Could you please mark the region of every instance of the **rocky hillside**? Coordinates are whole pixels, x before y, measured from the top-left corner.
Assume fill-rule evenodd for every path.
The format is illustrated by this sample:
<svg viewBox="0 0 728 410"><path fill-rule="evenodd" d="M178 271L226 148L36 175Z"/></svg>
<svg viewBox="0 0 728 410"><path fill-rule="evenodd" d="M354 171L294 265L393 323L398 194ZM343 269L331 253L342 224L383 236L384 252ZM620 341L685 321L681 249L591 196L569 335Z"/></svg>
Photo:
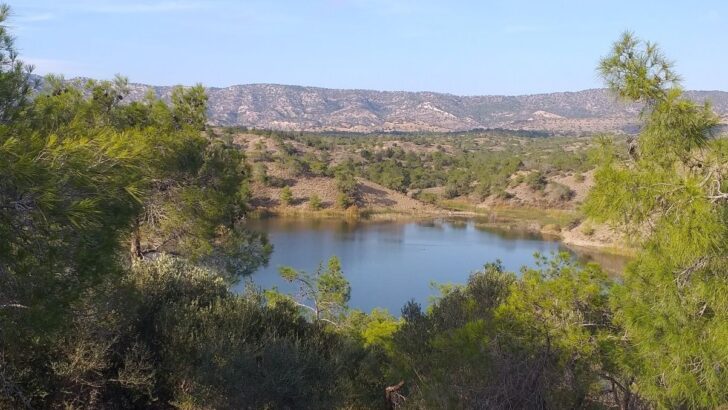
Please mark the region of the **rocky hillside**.
<svg viewBox="0 0 728 410"><path fill-rule="evenodd" d="M434 131L438 132L495 129L547 131L559 133L598 132L609 131L630 133L636 131L639 106L620 103L605 89L516 96L465 96L428 92L400 92L334 89L268 84L251 84L208 89L210 108L210 122L214 125L238 126L295 131L338 131L345 132ZM694 99L712 101L715 109L728 124L728 91L691 91L687 94ZM131 98L139 99L151 88L160 96L167 96L172 88L133 84Z"/></svg>
<svg viewBox="0 0 728 410"><path fill-rule="evenodd" d="M253 84L209 89L211 123L218 125L230 125L287 130L368 132L389 131L464 131L479 128L499 128L515 130L532 130L562 132L591 132L610 131L633 132L636 128L639 107L620 103L607 91L602 89L557 93L516 96L472 96L466 97L428 92L389 92L362 90L345 90L265 84ZM699 100L710 99L717 110L728 120L728 92L710 91L692 91L690 96ZM157 94L164 95L170 91L168 87L154 87ZM147 86L137 85L135 95L142 95Z"/></svg>

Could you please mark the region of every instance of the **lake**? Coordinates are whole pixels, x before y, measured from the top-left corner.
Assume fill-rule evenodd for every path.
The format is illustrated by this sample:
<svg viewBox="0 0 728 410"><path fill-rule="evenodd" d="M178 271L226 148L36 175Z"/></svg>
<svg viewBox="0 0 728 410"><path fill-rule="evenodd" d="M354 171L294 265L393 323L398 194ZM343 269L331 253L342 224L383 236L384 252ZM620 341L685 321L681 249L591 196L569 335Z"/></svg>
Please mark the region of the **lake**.
<svg viewBox="0 0 728 410"><path fill-rule="evenodd" d="M533 233L505 231L482 227L473 220L453 220L439 219L427 221L382 222L376 221L350 221L326 219L265 218L247 222L250 229L266 233L274 248L268 265L261 268L250 277L255 285L265 289L275 287L286 293L295 293L298 288L280 278L278 271L279 266L290 266L296 269L311 272L334 255L340 257L343 272L352 285L350 307L368 311L375 307L387 308L396 317L407 300L413 299L425 306L432 295L437 294L430 283L464 283L472 272L480 269L485 263L500 259L507 270L518 271L523 265L534 266L534 253L547 254L560 251L568 251L582 259L597 257L600 262L605 261L614 266L621 266L624 258L594 254L588 255L571 251L554 239L549 239Z"/></svg>

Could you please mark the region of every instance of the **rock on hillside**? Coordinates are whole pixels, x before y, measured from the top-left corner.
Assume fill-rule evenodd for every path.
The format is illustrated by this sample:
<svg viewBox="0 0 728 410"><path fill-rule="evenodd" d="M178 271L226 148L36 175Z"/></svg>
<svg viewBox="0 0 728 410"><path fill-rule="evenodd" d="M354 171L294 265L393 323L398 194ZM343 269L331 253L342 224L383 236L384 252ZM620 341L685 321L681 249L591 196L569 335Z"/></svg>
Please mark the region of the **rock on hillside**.
<svg viewBox="0 0 728 410"><path fill-rule="evenodd" d="M547 131L558 133L602 132L607 131L632 133L637 130L639 107L633 104L621 104L605 89L517 96L461 96L428 92L392 92L361 90L347 90L264 84L253 84L209 89L210 103L210 122L215 125L230 125L296 131L381 132L394 131L465 131L479 128L492 129ZM728 114L728 92L710 91L690 91L689 96L701 101L707 99L712 101L716 110L722 115ZM135 95L143 95L148 86L135 85ZM169 87L154 87L159 96L168 94Z"/></svg>
<svg viewBox="0 0 728 410"><path fill-rule="evenodd" d="M429 92L401 92L321 88L270 84L250 84L208 89L209 101L209 120L212 125L236 126L295 131L372 132L389 132L428 131L441 132L499 128L513 130L543 131L559 133L603 132L607 131L632 133L638 129L638 105L621 103L605 89L513 96L466 96ZM699 101L711 100L718 115L728 118L728 91L689 91L688 96ZM172 87L132 84L129 100L139 100L150 89L163 98L169 96Z"/></svg>

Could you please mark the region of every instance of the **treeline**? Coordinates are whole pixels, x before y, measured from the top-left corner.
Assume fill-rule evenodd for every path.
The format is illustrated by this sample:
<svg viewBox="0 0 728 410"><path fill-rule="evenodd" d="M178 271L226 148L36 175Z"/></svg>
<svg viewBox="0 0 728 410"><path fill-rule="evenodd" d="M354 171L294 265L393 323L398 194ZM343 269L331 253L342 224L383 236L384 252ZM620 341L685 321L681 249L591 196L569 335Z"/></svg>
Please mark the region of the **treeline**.
<svg viewBox="0 0 728 410"><path fill-rule="evenodd" d="M408 138L413 136L427 138L442 138L443 136L466 137L473 135L486 133L492 135L500 137L547 138L562 135L547 131L529 130L514 130L499 128L477 128L466 131L434 132L406 132L402 131L380 132L365 133L353 132L338 132L332 131L322 132L290 131L276 130L242 126L231 126L227 128L234 132L238 132L247 133L264 136L272 136L276 135L286 139L317 137L323 136L327 138L340 138L344 139L359 138L389 138L393 137L397 138L401 137ZM582 133L575 135L586 135Z"/></svg>
<svg viewBox="0 0 728 410"><path fill-rule="evenodd" d="M82 90L67 86L61 79L49 77L41 94L31 96L30 71L18 58L5 24L0 26L0 318L0 407L7 408L534 408L717 408L728 403L728 277L726 273L728 143L709 137L718 120L709 108L684 99L669 65L654 47L625 36L600 66L607 83L623 97L644 103L645 129L627 158L605 138L594 190L585 205L589 216L629 228L642 249L619 282L609 279L596 265L580 266L563 255L539 259L539 266L514 274L491 262L462 286L441 286L441 295L427 310L412 302L404 305L399 319L377 309L369 314L348 309L350 288L338 258L310 273L284 267L282 277L300 286L301 294L293 296L249 288L236 295L230 286L266 262L271 249L263 237L245 230L253 171L229 135L218 135L205 125L206 99L202 87L176 88L168 105L151 95L138 103L120 104L126 92L125 80L86 83ZM454 168L492 178L496 190L499 169L519 166L506 160L495 168L479 168L477 156ZM353 163L330 170L346 192L361 169ZM452 177L453 186L466 186L467 177ZM397 167L368 165L381 174ZM536 175L527 182L538 188L544 181ZM8 7L1 8L0 21L6 22ZM406 154L386 159L407 162Z"/></svg>

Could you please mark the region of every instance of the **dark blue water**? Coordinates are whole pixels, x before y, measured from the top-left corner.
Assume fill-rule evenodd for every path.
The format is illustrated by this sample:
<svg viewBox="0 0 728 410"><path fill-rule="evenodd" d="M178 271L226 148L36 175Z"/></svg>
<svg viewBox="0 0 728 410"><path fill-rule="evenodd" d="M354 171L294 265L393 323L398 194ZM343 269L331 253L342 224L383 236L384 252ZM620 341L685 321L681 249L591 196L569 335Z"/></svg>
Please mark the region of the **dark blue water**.
<svg viewBox="0 0 728 410"><path fill-rule="evenodd" d="M352 287L350 307L368 311L375 307L384 307L397 316L404 303L413 298L425 306L432 295L438 294L431 283L464 283L472 272L480 269L485 263L500 259L507 270L517 271L523 266L533 266L535 252L545 254L565 250L559 243L533 234L505 232L479 228L474 221L453 221L439 220L424 222L350 222L338 220L271 218L250 221L249 225L251 229L267 233L275 248L269 264L252 275L252 282L265 289L275 287L286 293L295 293L297 288L279 277L278 268L283 265L313 273L321 262L325 263L333 254L340 258L343 270Z"/></svg>

